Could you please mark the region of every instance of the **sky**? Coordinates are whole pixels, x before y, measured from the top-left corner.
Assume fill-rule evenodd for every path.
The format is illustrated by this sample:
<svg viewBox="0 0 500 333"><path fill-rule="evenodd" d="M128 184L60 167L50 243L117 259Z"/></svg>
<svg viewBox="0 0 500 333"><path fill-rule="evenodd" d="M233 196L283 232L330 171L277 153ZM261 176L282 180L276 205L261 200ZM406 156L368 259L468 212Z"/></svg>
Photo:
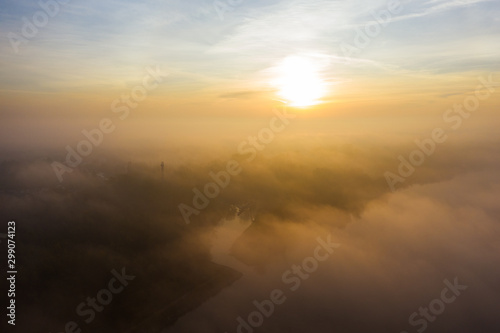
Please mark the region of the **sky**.
<svg viewBox="0 0 500 333"><path fill-rule="evenodd" d="M256 300L264 300L275 289L286 291L287 301L254 332L417 332L420 326L408 318L441 295L448 282L457 279L467 287L436 321L428 321L428 332L498 332L499 254L499 179L500 5L499 0L184 0L111 1L0 0L0 221L16 220L25 245L19 248L19 256L26 259L19 280L19 328L26 333L35 327L57 333L74 318L85 332L141 332L142 324L152 324L148 332L237 332L238 316L248 319ZM111 270L123 267L138 277L89 326L75 315L75 307L109 280ZM282 274L313 255L319 239L331 237L339 247L293 292ZM198 192L211 198L203 209ZM220 185L215 196L206 191Z"/></svg>
<svg viewBox="0 0 500 333"><path fill-rule="evenodd" d="M395 131L394 120L399 122L398 128L405 133L422 123L422 131L451 105L460 101L476 87L478 78L496 70L499 64L499 7L497 1L479 0L441 1L404 1L393 3L385 1L247 1L232 2L192 1L145 1L67 2L3 1L0 16L0 86L3 141L12 147L12 127L6 123L15 124L37 141L50 145L78 140L76 133L110 114L112 102L141 83L149 67L163 74L162 81L132 113L134 121L123 125L135 128L131 137L147 135L136 125L140 123L165 141L173 140L165 132L177 136L188 133L210 138L226 135L233 138L246 128L246 124L257 119L267 119L276 105L298 106L309 103L308 110L300 113L305 127L310 128L328 122L333 126L340 121L348 121L365 130L368 124L379 132L387 132L387 125ZM33 25L34 16L40 27ZM45 15L42 6L51 14ZM494 104L493 97L486 102Z"/></svg>
<svg viewBox="0 0 500 333"><path fill-rule="evenodd" d="M286 57L296 55L311 57L319 66L319 74L329 84L324 99L325 104L358 93L357 88L367 82L387 82L398 76L408 88L404 93L412 95L411 82L420 78L449 81L450 86L428 87L436 95L455 93L470 74L485 72L499 65L499 5L494 0L426 1L401 1L396 14L391 14L385 27L378 26L380 33L366 46L350 53L343 51L342 45L354 45L357 30L374 20L373 15L387 10L388 1L237 1L233 7L224 2L200 1L89 1L83 2L74 0L60 6L34 36L19 43L12 33L22 38L23 18L33 21L33 16L42 9L36 1L3 1L0 17L1 45L1 79L0 84L3 94L49 93L86 93L101 95L113 94L140 80L146 66L159 66L169 77L156 93L164 103L181 98L186 100L206 98L212 102L228 98L251 98L258 102L273 97L272 70ZM186 106L186 113L197 112ZM163 115L168 116L172 110L164 110Z"/></svg>

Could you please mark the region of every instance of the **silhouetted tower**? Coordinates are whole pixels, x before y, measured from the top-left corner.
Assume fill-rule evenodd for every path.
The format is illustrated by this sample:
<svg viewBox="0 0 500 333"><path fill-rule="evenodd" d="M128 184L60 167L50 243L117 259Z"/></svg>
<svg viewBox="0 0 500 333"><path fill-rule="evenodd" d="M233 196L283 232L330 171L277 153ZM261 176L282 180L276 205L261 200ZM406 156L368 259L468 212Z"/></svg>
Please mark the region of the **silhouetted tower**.
<svg viewBox="0 0 500 333"><path fill-rule="evenodd" d="M163 182L164 179L164 162L162 161L160 165L161 167L161 178Z"/></svg>

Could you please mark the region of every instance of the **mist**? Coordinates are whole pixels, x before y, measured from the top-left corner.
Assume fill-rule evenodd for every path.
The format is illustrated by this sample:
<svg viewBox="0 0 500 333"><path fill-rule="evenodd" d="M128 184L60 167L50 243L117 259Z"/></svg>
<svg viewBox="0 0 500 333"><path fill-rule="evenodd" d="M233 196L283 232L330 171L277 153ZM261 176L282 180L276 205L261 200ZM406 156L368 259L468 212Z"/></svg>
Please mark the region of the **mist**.
<svg viewBox="0 0 500 333"><path fill-rule="evenodd" d="M282 290L286 299L255 331L270 332L332 331L357 332L368 330L378 332L410 330L423 327L423 322L409 324L410 315L440 296L446 279L452 282L455 278L468 288L429 326L429 332L452 328L457 332L470 332L473 327L488 332L497 328L493 310L498 304L498 272L490 267L498 258L499 211L496 202L498 191L496 144L448 142L392 192L384 176L385 171L396 171L399 163L395 156L408 154L415 146L361 142L351 143L329 137L289 136L270 144L253 159L230 148L192 149L189 154L169 149L163 174L157 157L167 153L154 148L128 153L98 151L59 182L55 176L50 155L43 158L30 157L3 159L0 168L2 219L19 221L17 233L23 236L18 249L23 268L18 297L24 325L37 325L41 331L62 332L66 323L74 320L82 330L94 331L236 332L241 322L236 321L255 311L253 302L269 299L272 290ZM88 324L76 311L77 306L106 286L112 271L123 269L136 278ZM224 171L228 160L237 161L242 171L214 198L187 223L178 205L193 206L194 188L202 192L206 184L214 181L209 174ZM291 275L285 284L283 274L313 254L318 237L326 240L329 236L339 247L292 291Z"/></svg>

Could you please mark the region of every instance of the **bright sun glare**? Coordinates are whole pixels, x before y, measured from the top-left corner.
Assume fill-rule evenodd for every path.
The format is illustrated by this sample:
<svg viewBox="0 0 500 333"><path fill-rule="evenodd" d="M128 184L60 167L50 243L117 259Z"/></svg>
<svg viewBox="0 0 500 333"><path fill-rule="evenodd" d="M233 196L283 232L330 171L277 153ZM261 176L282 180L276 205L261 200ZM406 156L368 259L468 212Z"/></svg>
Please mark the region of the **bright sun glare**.
<svg viewBox="0 0 500 333"><path fill-rule="evenodd" d="M319 103L319 99L324 96L326 89L325 84L321 78L319 72L319 67L310 59L299 56L289 56L283 60L279 68L279 79L275 81L279 89L279 95L287 101L291 106L304 107L314 105Z"/></svg>

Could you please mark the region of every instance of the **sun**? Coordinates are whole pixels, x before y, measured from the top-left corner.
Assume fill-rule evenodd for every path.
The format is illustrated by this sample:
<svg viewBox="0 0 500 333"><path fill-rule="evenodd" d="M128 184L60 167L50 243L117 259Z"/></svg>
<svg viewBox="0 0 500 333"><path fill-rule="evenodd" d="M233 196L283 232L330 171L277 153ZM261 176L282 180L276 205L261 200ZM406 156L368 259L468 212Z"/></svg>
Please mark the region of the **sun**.
<svg viewBox="0 0 500 333"><path fill-rule="evenodd" d="M300 107L305 107L314 105L320 103L320 98L324 96L326 92L326 86L319 73L320 67L312 59L300 56L287 56L278 67L278 78L274 82L279 90L278 94L291 106Z"/></svg>

